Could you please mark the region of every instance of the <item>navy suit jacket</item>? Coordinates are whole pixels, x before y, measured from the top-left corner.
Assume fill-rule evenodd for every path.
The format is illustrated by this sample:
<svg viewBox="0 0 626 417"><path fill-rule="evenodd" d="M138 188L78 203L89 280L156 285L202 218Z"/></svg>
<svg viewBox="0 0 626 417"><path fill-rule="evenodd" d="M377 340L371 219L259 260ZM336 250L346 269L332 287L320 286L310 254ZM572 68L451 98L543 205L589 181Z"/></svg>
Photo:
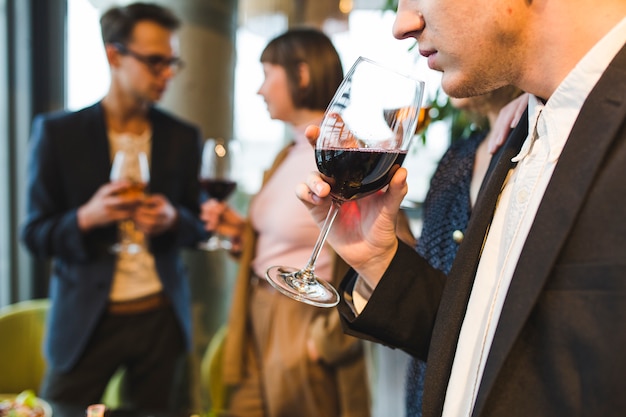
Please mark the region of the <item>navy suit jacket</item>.
<svg viewBox="0 0 626 417"><path fill-rule="evenodd" d="M574 125L543 198L524 246L509 288L477 395L473 416L520 416L624 416L626 407L626 210L626 46L616 56L587 98ZM499 158L494 157L493 171L486 178L463 241L448 278L434 269L411 248L402 245L362 313L356 318L344 302L339 307L348 332L399 348L428 361L425 383L423 417L441 416L461 325L467 305L482 246L505 175L526 134L526 122L522 120L503 148ZM343 291L349 291L355 277L349 274L342 284Z"/></svg>
<svg viewBox="0 0 626 417"><path fill-rule="evenodd" d="M106 307L113 276L115 257L109 249L116 240L118 227L114 224L84 233L79 230L77 220L77 208L88 201L101 186L109 181L111 161L103 107L98 103L76 112L62 112L37 116L33 122L27 180L27 217L22 229L22 240L31 253L40 258L53 258L50 287L51 309L49 313L45 350L49 365L60 371L69 370L79 358ZM180 247L193 245L206 236L199 215L199 188L197 179L201 141L200 133L197 128L153 107L149 113L152 130L151 166L149 191L165 195L178 212L178 221L175 229L150 239L150 248L155 257L157 271L166 294L171 300L185 338L187 347L191 346L190 290L186 270L180 256Z"/></svg>

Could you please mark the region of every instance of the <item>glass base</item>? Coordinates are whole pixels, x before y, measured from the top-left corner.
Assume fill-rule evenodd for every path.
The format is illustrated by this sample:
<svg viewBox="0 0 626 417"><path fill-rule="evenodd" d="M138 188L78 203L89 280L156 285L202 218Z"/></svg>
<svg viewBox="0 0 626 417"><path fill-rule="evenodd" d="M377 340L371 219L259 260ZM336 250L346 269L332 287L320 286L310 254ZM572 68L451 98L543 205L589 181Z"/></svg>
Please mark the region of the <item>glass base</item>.
<svg viewBox="0 0 626 417"><path fill-rule="evenodd" d="M197 247L200 249L207 251L226 250L232 250L232 244L230 241L226 240L214 235L206 241L199 243Z"/></svg>
<svg viewBox="0 0 626 417"><path fill-rule="evenodd" d="M296 268L280 266L273 266L267 270L266 276L270 284L280 292L285 295L295 300L315 306L328 308L336 306L339 302L340 298L338 292L327 282L312 275L312 279L305 279L303 271Z"/></svg>
<svg viewBox="0 0 626 417"><path fill-rule="evenodd" d="M121 253L125 253L134 255L139 253L144 249L142 245L135 243L116 243L110 248L111 252L117 254Z"/></svg>

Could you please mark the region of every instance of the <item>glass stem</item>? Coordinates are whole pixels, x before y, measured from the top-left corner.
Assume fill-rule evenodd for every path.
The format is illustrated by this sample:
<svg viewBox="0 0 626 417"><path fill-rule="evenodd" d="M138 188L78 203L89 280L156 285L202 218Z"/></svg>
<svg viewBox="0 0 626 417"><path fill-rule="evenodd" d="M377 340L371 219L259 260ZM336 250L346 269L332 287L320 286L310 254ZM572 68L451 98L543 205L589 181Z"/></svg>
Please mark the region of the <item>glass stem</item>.
<svg viewBox="0 0 626 417"><path fill-rule="evenodd" d="M341 206L341 202L332 198L332 203L329 210L315 245L311 256L306 266L299 273L302 279L308 282L315 280L314 272L316 261L325 242L328 234Z"/></svg>
<svg viewBox="0 0 626 417"><path fill-rule="evenodd" d="M133 227L133 221L131 220L124 220L121 222L120 229L120 243L125 246L129 245L132 241L132 237L131 235Z"/></svg>

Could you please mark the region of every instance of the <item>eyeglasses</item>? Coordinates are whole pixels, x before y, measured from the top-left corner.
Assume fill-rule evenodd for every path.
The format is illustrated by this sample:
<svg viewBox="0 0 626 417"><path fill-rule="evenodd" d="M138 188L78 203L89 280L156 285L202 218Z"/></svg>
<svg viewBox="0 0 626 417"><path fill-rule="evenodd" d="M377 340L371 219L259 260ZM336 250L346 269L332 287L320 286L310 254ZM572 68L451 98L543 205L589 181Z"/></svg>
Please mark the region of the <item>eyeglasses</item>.
<svg viewBox="0 0 626 417"><path fill-rule="evenodd" d="M178 57L168 57L158 54L146 55L140 54L129 49L124 44L115 42L117 43L113 43L114 47L123 55L129 55L146 65L151 72L155 75L161 74L165 69L170 68L176 72L180 70L184 67L184 62Z"/></svg>

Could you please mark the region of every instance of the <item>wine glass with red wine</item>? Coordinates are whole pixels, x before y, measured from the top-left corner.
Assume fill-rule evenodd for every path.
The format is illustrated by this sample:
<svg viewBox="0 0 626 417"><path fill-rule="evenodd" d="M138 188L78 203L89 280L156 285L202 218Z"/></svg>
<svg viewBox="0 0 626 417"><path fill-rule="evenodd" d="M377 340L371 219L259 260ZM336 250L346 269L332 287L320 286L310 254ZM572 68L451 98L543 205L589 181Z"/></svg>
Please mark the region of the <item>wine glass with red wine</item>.
<svg viewBox="0 0 626 417"><path fill-rule="evenodd" d="M139 198L143 197L150 178L149 165L147 155L143 152L136 152L119 150L115 153L110 173L110 181L127 180L131 184L119 193L126 196ZM136 254L146 249L145 235L136 229L134 221L130 219L120 221L118 227L119 237L118 242L111 247L112 253L119 253Z"/></svg>
<svg viewBox="0 0 626 417"><path fill-rule="evenodd" d="M232 195L236 188L237 184L234 173L234 155L237 151L239 145L234 141L228 142L220 138L210 138L205 141L203 148L199 180L201 188L204 190L208 197L215 199L221 202L226 200ZM214 233L208 240L199 244L198 247L205 250L212 251L221 249L230 250L232 246L231 242L225 238Z"/></svg>
<svg viewBox="0 0 626 417"><path fill-rule="evenodd" d="M348 72L327 109L320 127L320 134L316 142L315 155L318 169L324 179L331 187L332 203L325 222L307 265L301 269L288 266L271 266L266 273L267 280L280 292L296 300L319 307L333 307L339 302L339 294L327 281L317 277L314 272L316 260L332 224L343 202L355 200L376 192L385 187L404 160L416 130L424 87L424 83L387 68L361 56Z"/></svg>

